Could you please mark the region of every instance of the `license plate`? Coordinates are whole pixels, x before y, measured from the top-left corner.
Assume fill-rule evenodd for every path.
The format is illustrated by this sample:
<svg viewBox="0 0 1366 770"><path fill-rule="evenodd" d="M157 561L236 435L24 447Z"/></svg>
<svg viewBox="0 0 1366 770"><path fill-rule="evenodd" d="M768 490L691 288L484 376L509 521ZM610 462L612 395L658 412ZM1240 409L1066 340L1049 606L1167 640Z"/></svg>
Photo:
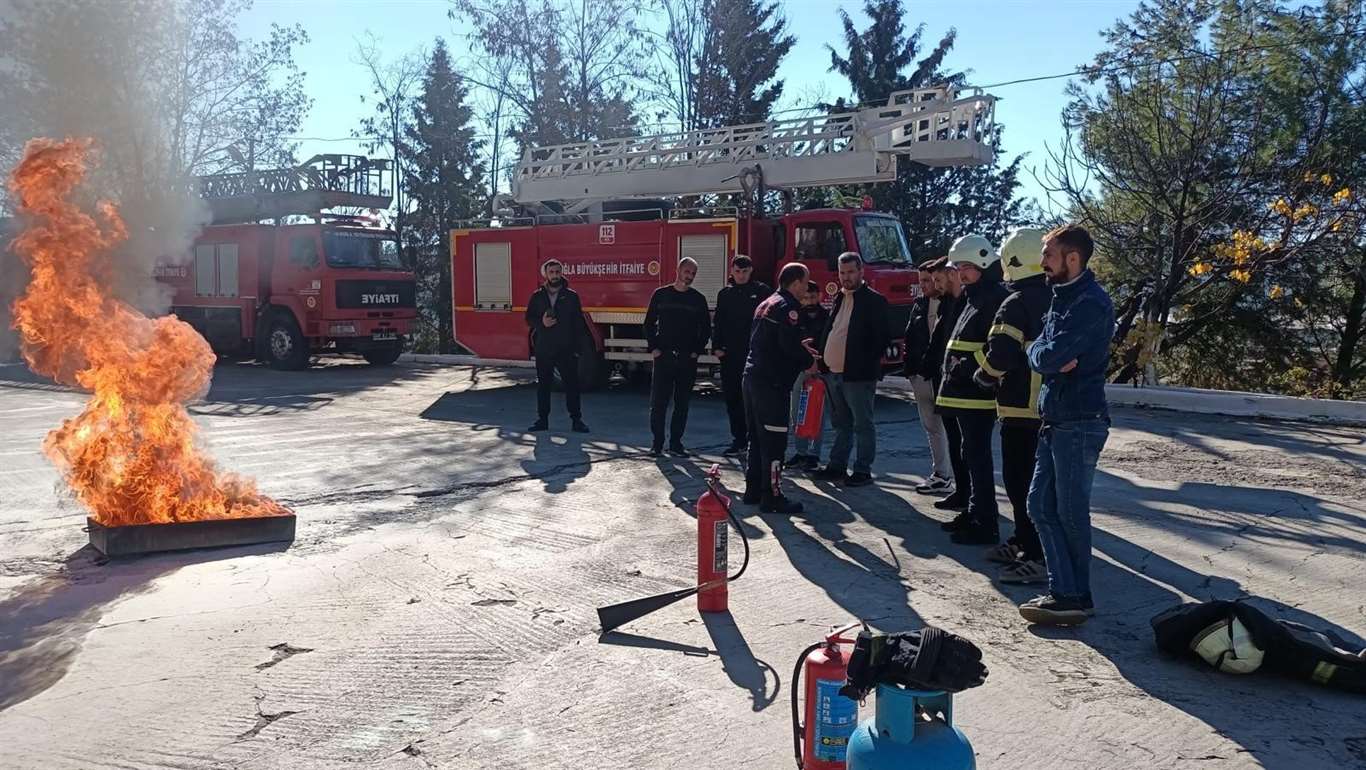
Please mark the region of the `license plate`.
<svg viewBox="0 0 1366 770"><path fill-rule="evenodd" d="M391 341L397 339L397 334L394 332L375 332L372 336L373 341Z"/></svg>

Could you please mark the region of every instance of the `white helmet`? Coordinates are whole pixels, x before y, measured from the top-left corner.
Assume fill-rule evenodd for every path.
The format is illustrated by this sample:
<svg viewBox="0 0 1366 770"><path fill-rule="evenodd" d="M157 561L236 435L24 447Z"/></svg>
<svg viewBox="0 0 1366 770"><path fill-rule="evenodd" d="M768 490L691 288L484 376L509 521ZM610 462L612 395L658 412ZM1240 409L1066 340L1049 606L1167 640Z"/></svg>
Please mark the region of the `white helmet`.
<svg viewBox="0 0 1366 770"><path fill-rule="evenodd" d="M1191 649L1212 666L1223 672L1244 674L1256 671L1263 662L1264 653L1255 643L1250 633L1237 617L1222 619L1206 628L1196 635L1190 644Z"/></svg>
<svg viewBox="0 0 1366 770"><path fill-rule="evenodd" d="M1006 279L1011 282L1043 273L1041 255L1045 231L1039 228L1024 227L1013 230L1001 244L1000 254L1003 264Z"/></svg>
<svg viewBox="0 0 1366 770"><path fill-rule="evenodd" d="M962 264L972 264L983 270L998 260L999 256L990 242L983 236L974 234L961 237L952 244L948 254L949 266L955 268Z"/></svg>

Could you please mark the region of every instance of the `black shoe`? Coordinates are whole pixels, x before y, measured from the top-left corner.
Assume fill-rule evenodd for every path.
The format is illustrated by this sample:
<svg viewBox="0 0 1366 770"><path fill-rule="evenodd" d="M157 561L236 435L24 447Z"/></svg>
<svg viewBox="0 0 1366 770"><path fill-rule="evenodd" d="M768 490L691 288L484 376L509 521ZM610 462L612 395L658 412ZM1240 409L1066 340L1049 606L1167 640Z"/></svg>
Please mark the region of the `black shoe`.
<svg viewBox="0 0 1366 770"><path fill-rule="evenodd" d="M952 543L966 545L996 545L999 541L999 532L982 527L967 526L951 533L951 538Z"/></svg>
<svg viewBox="0 0 1366 770"><path fill-rule="evenodd" d="M865 486L873 483L873 478L871 474L866 472L854 472L847 477L845 481L845 486L850 487Z"/></svg>
<svg viewBox="0 0 1366 770"><path fill-rule="evenodd" d="M1022 617L1032 623L1057 626L1073 626L1083 624L1090 615L1084 603L1076 600L1063 599L1044 594L1019 606L1019 611Z"/></svg>
<svg viewBox="0 0 1366 770"><path fill-rule="evenodd" d="M819 461L818 457L811 455L806 455L801 464L797 469L809 472L815 471L819 469Z"/></svg>
<svg viewBox="0 0 1366 770"><path fill-rule="evenodd" d="M742 443L734 440L729 447L723 452L723 456L739 456L747 453L748 449L747 443Z"/></svg>
<svg viewBox="0 0 1366 770"><path fill-rule="evenodd" d="M741 500L743 504L750 505L759 504L762 500L763 497L761 492L757 491L752 491L747 489L743 494Z"/></svg>
<svg viewBox="0 0 1366 770"><path fill-rule="evenodd" d="M669 453L674 456L679 457L690 457L691 455L681 443L674 443L669 446Z"/></svg>
<svg viewBox="0 0 1366 770"><path fill-rule="evenodd" d="M760 509L761 513L767 513L784 514L789 515L803 512L803 504L790 500L783 496L778 497L771 497L761 502Z"/></svg>
<svg viewBox="0 0 1366 770"><path fill-rule="evenodd" d="M807 456L799 453L793 455L785 461L784 466L786 468L799 468L806 462Z"/></svg>
<svg viewBox="0 0 1366 770"><path fill-rule="evenodd" d="M940 527L943 531L952 533L967 528L970 521L967 513L963 511L949 521L941 523Z"/></svg>
<svg viewBox="0 0 1366 770"><path fill-rule="evenodd" d="M590 431L589 427L581 420L574 420L572 424L572 431L580 433L589 433Z"/></svg>
<svg viewBox="0 0 1366 770"><path fill-rule="evenodd" d="M935 509L944 510L964 511L968 508L968 503L966 499L954 496L950 496L932 504Z"/></svg>
<svg viewBox="0 0 1366 770"><path fill-rule="evenodd" d="M662 447L658 446L652 446L648 453L651 458L658 458L662 457L664 453Z"/></svg>
<svg viewBox="0 0 1366 770"><path fill-rule="evenodd" d="M548 420L540 419L535 422L528 428L528 432L540 432L548 430Z"/></svg>
<svg viewBox="0 0 1366 770"><path fill-rule="evenodd" d="M827 465L826 467L818 470L813 474L815 479L833 481L844 481L848 478L847 468L840 466L833 466Z"/></svg>

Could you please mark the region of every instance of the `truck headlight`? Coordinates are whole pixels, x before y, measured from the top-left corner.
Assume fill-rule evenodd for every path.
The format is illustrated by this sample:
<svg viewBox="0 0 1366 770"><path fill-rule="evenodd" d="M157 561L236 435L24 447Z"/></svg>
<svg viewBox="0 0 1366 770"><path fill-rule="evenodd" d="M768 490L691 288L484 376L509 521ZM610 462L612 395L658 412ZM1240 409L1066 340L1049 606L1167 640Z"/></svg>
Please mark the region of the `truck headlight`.
<svg viewBox="0 0 1366 770"><path fill-rule="evenodd" d="M356 328L354 324L334 324L330 326L329 333L333 335L354 335L356 332Z"/></svg>

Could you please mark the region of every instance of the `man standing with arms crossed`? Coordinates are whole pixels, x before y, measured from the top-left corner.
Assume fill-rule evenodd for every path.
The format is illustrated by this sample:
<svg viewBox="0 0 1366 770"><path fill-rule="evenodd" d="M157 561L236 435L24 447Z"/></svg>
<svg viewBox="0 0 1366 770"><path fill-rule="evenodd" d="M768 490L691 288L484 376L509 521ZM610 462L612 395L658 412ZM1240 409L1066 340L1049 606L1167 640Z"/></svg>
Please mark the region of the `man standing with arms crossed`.
<svg viewBox="0 0 1366 770"><path fill-rule="evenodd" d="M561 262L551 258L543 264L541 271L545 283L528 300L525 318L532 331L532 342L536 366L538 419L528 430L532 432L547 431L553 375L558 370L564 386L567 409L575 432L589 433L589 428L582 420L577 366L583 328L581 303L577 294L568 287Z"/></svg>
<svg viewBox="0 0 1366 770"><path fill-rule="evenodd" d="M644 324L648 350L653 359L650 411L652 442L650 457L661 457L664 445L664 419L671 399L674 405L669 434L669 452L680 457L690 456L682 442L697 371L697 359L706 348L711 335L710 314L705 297L691 286L696 276L698 266L695 260L684 256L677 264L675 281L656 290L651 297Z"/></svg>
<svg viewBox="0 0 1366 770"><path fill-rule="evenodd" d="M712 345L714 355L721 361L721 379L732 438L731 444L723 454L728 455L742 455L748 446L748 432L744 409L742 378L748 352L750 334L756 306L773 292L767 285L752 278L753 264L748 256L736 255L731 264L729 284L721 289L716 298Z"/></svg>
<svg viewBox="0 0 1366 770"><path fill-rule="evenodd" d="M818 479L843 482L849 487L872 483L871 467L876 453L876 430L873 420L876 386L882 375L882 360L891 336L886 299L863 281L863 263L858 253L846 252L837 257L841 292L835 299L822 339L822 368L826 370L827 405L830 409L835 436L826 467L815 474ZM854 456L853 473L848 473L851 452Z"/></svg>
<svg viewBox="0 0 1366 770"><path fill-rule="evenodd" d="M802 512L802 504L785 498L781 486L781 476L788 433L788 399L795 380L800 373L811 365L814 357L813 340L804 334L797 295L804 290L809 279L809 271L801 263L789 263L778 273L779 290L761 303L755 311L748 356L743 378L749 444L745 491L742 499L745 504L759 503L761 511L767 513L794 514Z"/></svg>
<svg viewBox="0 0 1366 770"><path fill-rule="evenodd" d="M913 302L904 335L905 349L903 373L909 380L921 422L931 454L932 470L925 483L918 485L916 491L926 495L946 491L952 486L948 443L943 422L934 409L935 391L926 359L932 336L939 318L940 292L935 283L932 270L935 260L923 262L918 268L918 284L921 295Z"/></svg>
<svg viewBox="0 0 1366 770"><path fill-rule="evenodd" d="M1051 296L1040 262L1044 231L1036 228L1021 228L1012 232L1002 244L1000 252L1010 292L997 312L989 334L985 360L974 375L978 382L996 392L997 412L1001 425L1002 478L1013 510L1014 534L1003 543L988 550L986 559L1005 565L998 578L1002 583L1021 584L1045 582L1047 578L1040 541L1027 509L1027 500L1034 469L1041 422L1037 406L1042 376L1031 370L1025 348L1040 336Z"/></svg>
<svg viewBox="0 0 1366 770"><path fill-rule="evenodd" d="M1043 421L1035 469L1028 500L1028 512L1037 527L1046 560L1049 592L1019 606L1020 614L1029 622L1054 625L1077 625L1095 612L1090 583L1091 542L1090 499L1096 464L1108 436L1110 421L1104 388L1109 360L1109 349L1115 326L1113 303L1087 267L1095 249L1092 238L1083 227L1073 224L1050 231L1045 237L1041 264L1053 292L1040 337L1027 348L1031 368L1042 375L1039 410Z"/></svg>

